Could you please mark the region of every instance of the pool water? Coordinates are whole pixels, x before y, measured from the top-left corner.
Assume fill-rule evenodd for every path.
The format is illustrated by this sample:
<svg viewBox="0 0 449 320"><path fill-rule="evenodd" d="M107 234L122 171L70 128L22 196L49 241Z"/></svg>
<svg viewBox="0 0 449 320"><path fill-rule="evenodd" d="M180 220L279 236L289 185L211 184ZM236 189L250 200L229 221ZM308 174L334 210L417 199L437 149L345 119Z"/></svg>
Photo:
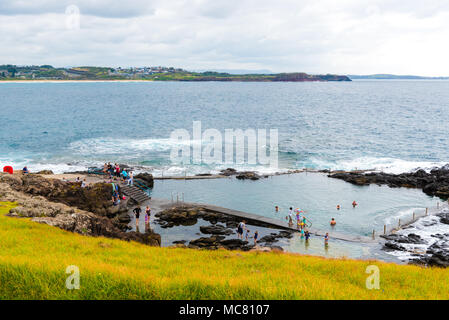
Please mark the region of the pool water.
<svg viewBox="0 0 449 320"><path fill-rule="evenodd" d="M285 220L289 207L300 208L306 212L305 216L313 223L312 228L323 231L332 230L329 223L332 217L338 222L333 231L350 235L371 236L373 229L378 234L383 231L384 223L388 226L396 225L399 218L403 218L416 212L422 212L427 207L435 206L438 200L428 196L418 189L396 188L375 185L365 186L356 186L340 180L328 178L326 174L316 173L300 173L296 174L275 176L255 181L242 181L232 178L201 180L156 180L152 196L156 198L176 199L184 197L184 201L211 204L256 214L281 220ZM275 212L275 205L280 206L280 212ZM353 209L352 204L354 200L359 204ZM338 204L342 207L339 211L335 208Z"/></svg>

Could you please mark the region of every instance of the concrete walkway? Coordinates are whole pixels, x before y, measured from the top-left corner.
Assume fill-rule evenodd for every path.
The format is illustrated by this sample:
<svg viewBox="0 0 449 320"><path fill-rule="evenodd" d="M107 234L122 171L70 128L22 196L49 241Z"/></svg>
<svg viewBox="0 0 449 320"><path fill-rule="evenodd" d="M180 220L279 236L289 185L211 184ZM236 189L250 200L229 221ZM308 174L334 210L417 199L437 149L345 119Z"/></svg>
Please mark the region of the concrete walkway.
<svg viewBox="0 0 449 320"><path fill-rule="evenodd" d="M299 232L296 228L289 226L287 222L279 219L275 219L255 214L231 209L213 205L197 203L179 202L171 202L170 200L158 198L152 198L149 202L150 207L152 208L152 212L156 213L165 209L180 206L185 206L200 207L210 211L216 212L240 218L249 222L254 221L262 222L274 228ZM310 228L309 231L312 235L325 237L326 232L328 232L331 239L336 239L349 242L368 243L375 243L379 241L369 237L357 236L353 236L336 232L331 230L326 231L318 230L314 228Z"/></svg>

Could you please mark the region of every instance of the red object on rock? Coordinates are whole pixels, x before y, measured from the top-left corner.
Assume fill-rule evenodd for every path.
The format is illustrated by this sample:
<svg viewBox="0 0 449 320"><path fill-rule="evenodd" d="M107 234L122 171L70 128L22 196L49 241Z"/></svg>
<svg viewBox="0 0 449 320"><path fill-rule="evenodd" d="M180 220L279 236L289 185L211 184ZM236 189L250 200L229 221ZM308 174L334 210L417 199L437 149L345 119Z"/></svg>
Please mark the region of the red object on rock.
<svg viewBox="0 0 449 320"><path fill-rule="evenodd" d="M13 174L13 168L10 166L6 166L3 168L3 172Z"/></svg>

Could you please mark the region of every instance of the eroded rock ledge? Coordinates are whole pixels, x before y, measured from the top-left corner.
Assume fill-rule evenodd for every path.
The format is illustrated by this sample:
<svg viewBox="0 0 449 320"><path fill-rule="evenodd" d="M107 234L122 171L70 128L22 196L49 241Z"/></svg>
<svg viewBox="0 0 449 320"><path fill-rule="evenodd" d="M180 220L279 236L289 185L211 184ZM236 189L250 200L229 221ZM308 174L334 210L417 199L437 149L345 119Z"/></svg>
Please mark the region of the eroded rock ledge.
<svg viewBox="0 0 449 320"><path fill-rule="evenodd" d="M193 240L188 243L184 240L175 242L176 246L181 247L208 249L218 249L222 248L232 250L241 250L245 251L252 250L263 250L261 251L277 250L282 251L283 249L275 244L280 238L289 238L293 237L293 231L281 231L277 233L274 232L263 237L258 242L263 246L257 248L249 242L244 240L226 237L236 235L236 229L242 218L240 218L218 212L208 210L198 206L176 206L163 210L155 215L156 218L155 223L159 224L162 228L172 228L178 226L192 226L198 223L199 219L209 222L211 225L200 226L200 230L205 236ZM246 222L250 225L271 228L272 226L263 222L254 220L250 220Z"/></svg>
<svg viewBox="0 0 449 320"><path fill-rule="evenodd" d="M125 232L128 228L129 217L127 211L127 202L123 200L120 206L113 206L111 199L111 185L100 183L88 188L82 188L78 185L53 179L47 179L38 175L18 175L0 174L0 201L18 202L18 206L12 209L8 215L15 217L27 217L36 222L43 223L69 231L90 236L102 236L127 240L132 240L154 246L160 246L161 240L160 235L152 232L143 233L131 232Z"/></svg>

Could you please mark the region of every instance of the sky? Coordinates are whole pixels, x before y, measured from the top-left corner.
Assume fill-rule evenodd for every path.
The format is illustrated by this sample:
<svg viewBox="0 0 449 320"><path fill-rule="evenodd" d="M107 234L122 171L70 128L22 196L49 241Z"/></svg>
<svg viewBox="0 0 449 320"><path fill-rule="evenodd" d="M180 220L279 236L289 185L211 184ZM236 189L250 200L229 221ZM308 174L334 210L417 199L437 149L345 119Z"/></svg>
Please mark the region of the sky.
<svg viewBox="0 0 449 320"><path fill-rule="evenodd" d="M0 0L0 64L35 65L49 64L58 67L95 65L112 67L147 66L170 66L193 70L218 69L270 70L274 72L294 72L352 74L366 74L385 73L430 76L449 76L449 0L413 0L403 1L381 0L146 0Z"/></svg>

